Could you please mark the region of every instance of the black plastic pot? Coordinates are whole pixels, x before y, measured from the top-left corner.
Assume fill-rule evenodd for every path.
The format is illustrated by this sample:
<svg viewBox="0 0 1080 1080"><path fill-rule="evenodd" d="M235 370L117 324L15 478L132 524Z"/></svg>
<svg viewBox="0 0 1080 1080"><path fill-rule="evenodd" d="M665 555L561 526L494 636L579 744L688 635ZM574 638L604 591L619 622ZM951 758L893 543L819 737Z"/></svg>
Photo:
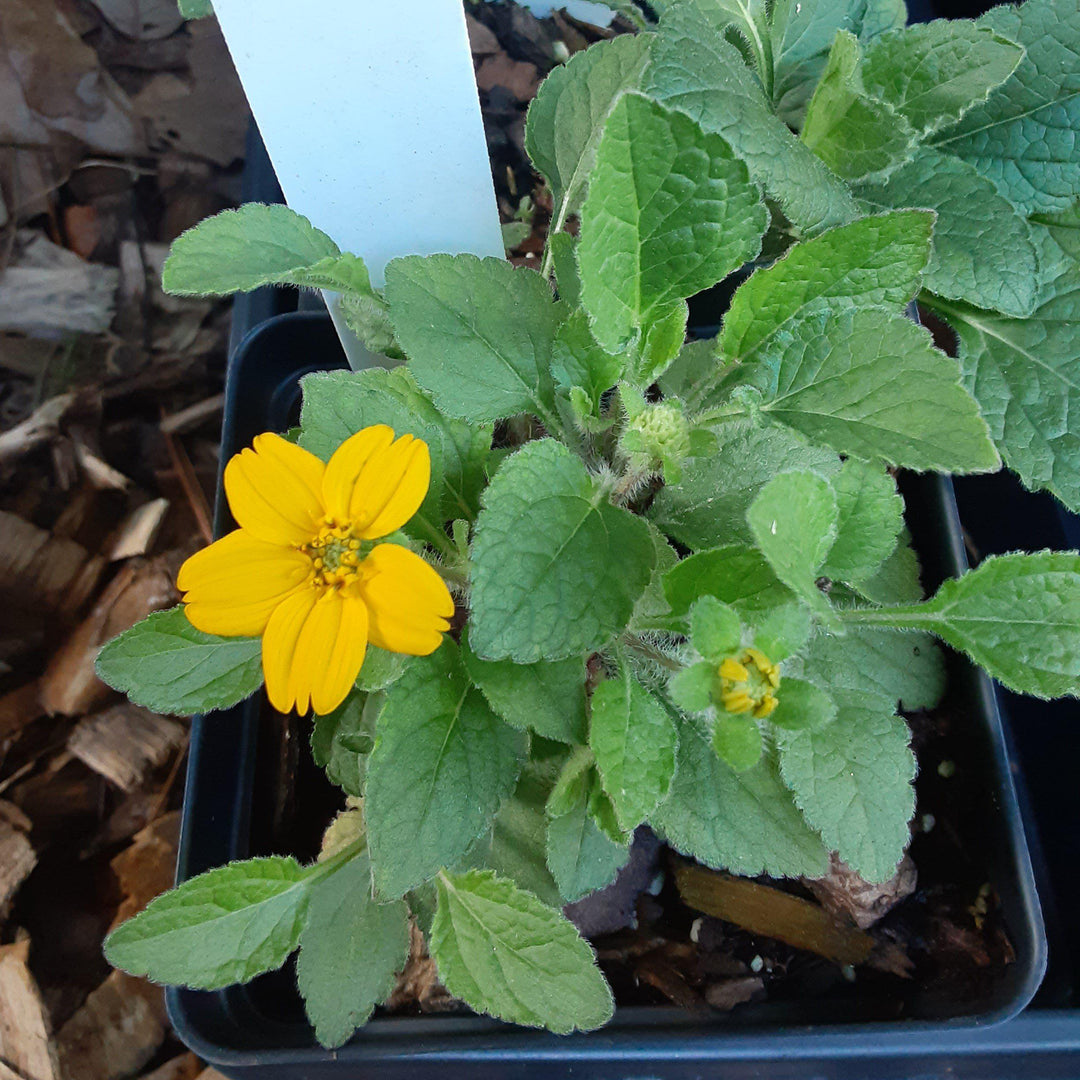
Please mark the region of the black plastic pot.
<svg viewBox="0 0 1080 1080"><path fill-rule="evenodd" d="M1004 925L1016 951L1016 962L977 998L949 1002L912 992L901 1020L859 1019L859 1002L831 1006L827 1001L768 1003L703 1021L673 1007L620 1008L613 1023L600 1032L566 1038L511 1027L482 1018L450 1016L376 1018L347 1046L334 1053L319 1049L302 1017L288 973L211 994L172 988L167 997L176 1033L202 1057L234 1076L312 1077L354 1075L368 1077L506 1077L675 1078L704 1076L845 1077L983 1076L1067 1076L1080 1074L1080 1058L1055 1051L1080 1047L1074 1017L1034 1011L1010 1021L1033 997L1046 965L1046 940L994 690L986 677L958 658L951 675L965 702L957 766L975 778L961 828L1001 900ZM181 881L223 862L267 851L265 811L258 809L257 762L273 717L259 700L194 722L178 872ZM299 377L309 371L344 366L341 350L326 313L300 311L273 317L248 334L229 363L222 461L264 430L284 430L296 421ZM905 486L910 527L930 586L964 569L964 549L949 480L911 476ZM231 527L220 498L217 529ZM1039 1068L1032 1072L1031 1053L1039 1053Z"/></svg>

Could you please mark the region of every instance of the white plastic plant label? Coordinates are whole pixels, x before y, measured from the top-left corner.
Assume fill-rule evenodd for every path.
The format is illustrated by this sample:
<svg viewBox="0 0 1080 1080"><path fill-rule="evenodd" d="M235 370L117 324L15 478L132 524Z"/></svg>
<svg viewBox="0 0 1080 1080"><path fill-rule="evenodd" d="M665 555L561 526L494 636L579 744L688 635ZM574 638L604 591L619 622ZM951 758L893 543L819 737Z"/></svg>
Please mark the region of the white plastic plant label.
<svg viewBox="0 0 1080 1080"><path fill-rule="evenodd" d="M396 0L387 4L356 0L263 0L254 8L248 0L214 0L214 8L288 204L333 238L342 249L363 256L375 285L382 285L385 264L397 255L465 252L502 257L504 250L461 0ZM355 367L356 343L345 343Z"/></svg>

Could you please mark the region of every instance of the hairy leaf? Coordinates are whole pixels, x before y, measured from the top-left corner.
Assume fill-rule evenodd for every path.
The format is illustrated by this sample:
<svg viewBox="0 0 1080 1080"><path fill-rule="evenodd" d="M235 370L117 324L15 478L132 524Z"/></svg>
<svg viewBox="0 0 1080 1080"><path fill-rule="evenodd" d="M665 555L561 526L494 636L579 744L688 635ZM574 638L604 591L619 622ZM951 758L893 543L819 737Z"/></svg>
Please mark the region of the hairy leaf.
<svg viewBox="0 0 1080 1080"><path fill-rule="evenodd" d="M766 873L772 876L821 876L827 870L828 856L819 836L805 822L782 784L774 755L768 754L750 770L738 774L718 758L706 735L695 721L685 720L680 725L676 774L669 794L650 820L673 847L713 868L751 876Z"/></svg>
<svg viewBox="0 0 1080 1080"><path fill-rule="evenodd" d="M593 952L567 919L526 892L490 872L472 872L461 875L441 875L438 881L438 906L429 944L441 980L450 992L478 1011L521 1025L543 1027L557 1033L595 1029L608 1021L614 1009L610 990L595 963Z"/></svg>
<svg viewBox="0 0 1080 1080"><path fill-rule="evenodd" d="M1024 55L1023 48L983 27L964 19L942 19L894 31L877 38L865 49L862 76L866 91L892 106L923 136L957 120L974 105L985 100L990 91L1005 81L1015 70Z"/></svg>
<svg viewBox="0 0 1080 1080"><path fill-rule="evenodd" d="M745 166L721 137L704 133L695 122L636 93L621 97L605 125L597 153L592 185L582 210L581 237L578 248L583 303L591 318L594 337L608 352L615 352L683 308L684 299L709 287L758 254L768 217L758 189L750 180Z"/></svg>
<svg viewBox="0 0 1080 1080"><path fill-rule="evenodd" d="M488 421L530 412L549 422L552 416L554 390L550 370L552 342L560 320L560 308L554 302L547 282L533 270L514 267L505 260L464 255L409 256L390 261L386 269L386 294L397 339L409 359L409 370L444 413L474 421Z"/></svg>
<svg viewBox="0 0 1080 1080"><path fill-rule="evenodd" d="M904 720L894 714L891 702L866 692L839 691L836 695L839 708L836 721L823 727L782 732L779 740L781 774L808 822L820 832L826 844L837 851L845 863L870 882L884 882L892 876L909 843L908 823L915 809L914 780L917 762L909 747L910 733Z"/></svg>
<svg viewBox="0 0 1080 1080"><path fill-rule="evenodd" d="M490 824L503 798L514 788L525 752L525 738L494 715L480 691L471 685L456 646L448 640L430 657L416 659L388 692L377 722L375 746L369 759L365 793L365 811L376 890L384 898L396 898L458 860Z"/></svg>
<svg viewBox="0 0 1080 1080"><path fill-rule="evenodd" d="M377 903L371 896L371 867L366 853L360 853L332 873L313 884L301 936L297 967L297 982L317 1038L324 1047L333 1048L345 1043L356 1028L366 1022L375 1007L387 998L396 985L396 974L404 968L409 952L408 908L404 902Z"/></svg>
<svg viewBox="0 0 1080 1080"><path fill-rule="evenodd" d="M115 929L104 942L105 956L114 967L163 983L209 990L247 981L264 972L278 968L298 944L309 896L306 870L290 857L266 857L231 863L202 874L155 898L144 910Z"/></svg>
<svg viewBox="0 0 1080 1080"><path fill-rule="evenodd" d="M504 463L485 492L472 546L472 622L469 642L482 659L512 659L519 663L561 659L597 650L628 623L635 604L648 582L657 555L647 523L610 503L576 456L553 440L531 441Z"/></svg>
<svg viewBox="0 0 1080 1080"><path fill-rule="evenodd" d="M913 160L892 174L883 186L868 185L857 190L861 200L875 210L916 206L932 209L937 213L932 255L922 281L925 288L939 295L1020 317L1030 314L1036 302L1038 260L1029 225L995 187L970 164L926 146L918 150Z"/></svg>
<svg viewBox="0 0 1080 1080"><path fill-rule="evenodd" d="M722 136L749 168L751 176L779 203L786 217L807 235L855 218L857 209L845 185L775 115L756 76L746 65L741 54L723 35L730 19L717 4L689 2L672 4L663 15L646 80L646 91L664 104L684 112L708 131Z"/></svg>
<svg viewBox="0 0 1080 1080"><path fill-rule="evenodd" d="M189 715L227 708L245 699L259 689L263 682L260 638L224 637L204 633L191 626L182 606L152 614L108 642L99 652L95 665L98 676L115 689L127 694L132 701L154 711L169 714Z"/></svg>
<svg viewBox="0 0 1080 1080"><path fill-rule="evenodd" d="M971 108L957 124L940 131L933 140L940 149L972 164L1025 214L1066 209L1080 189L1080 76L1076 63L1080 49L1080 2L1076 0L1029 0L1020 6L1002 5L983 15L978 24L1021 46L1027 51L1013 75L990 94L986 102Z"/></svg>
<svg viewBox="0 0 1080 1080"><path fill-rule="evenodd" d="M903 524L903 504L891 475L879 465L848 458L832 482L838 505L837 538L827 557L823 570L825 576L857 585L872 577L896 546L898 536Z"/></svg>
<svg viewBox="0 0 1080 1080"><path fill-rule="evenodd" d="M589 739L604 786L613 803L620 826L629 832L647 818L667 793L674 773L677 736L673 722L661 704L636 681L628 668L622 665L616 678L601 682L592 694Z"/></svg>

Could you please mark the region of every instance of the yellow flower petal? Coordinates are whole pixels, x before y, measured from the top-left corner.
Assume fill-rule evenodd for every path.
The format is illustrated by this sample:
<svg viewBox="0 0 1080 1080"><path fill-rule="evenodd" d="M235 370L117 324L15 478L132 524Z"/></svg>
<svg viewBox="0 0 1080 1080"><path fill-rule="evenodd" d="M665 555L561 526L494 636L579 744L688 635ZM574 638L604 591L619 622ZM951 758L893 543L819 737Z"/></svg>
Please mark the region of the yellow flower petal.
<svg viewBox="0 0 1080 1080"><path fill-rule="evenodd" d="M355 484L364 466L372 455L386 449L394 440L394 431L386 425L374 425L363 429L345 441L334 453L326 467L322 482L322 492L327 514L339 522L348 517Z"/></svg>
<svg viewBox="0 0 1080 1080"><path fill-rule="evenodd" d="M289 597L274 610L263 633L262 646L262 662L266 691L272 706L280 712L289 712L297 699L291 681L296 645L305 623L319 596L318 589L301 589Z"/></svg>
<svg viewBox="0 0 1080 1080"><path fill-rule="evenodd" d="M316 534L324 513L322 501L322 478L325 467L318 458L277 435L268 433L255 438L252 449L245 449L231 459L224 472L224 485L230 508L238 524L258 539L283 545L306 543Z"/></svg>
<svg viewBox="0 0 1080 1080"><path fill-rule="evenodd" d="M426 443L409 435L403 435L387 448L372 455L365 464L357 478L350 506L350 517L355 534L365 539L374 539L385 536L400 528L417 512L430 486L430 454Z"/></svg>
<svg viewBox="0 0 1080 1080"><path fill-rule="evenodd" d="M259 540L238 529L187 559L179 571L177 583L187 607L186 614L193 625L204 632L229 636L254 636L262 633L273 610L292 593L312 580L313 572L311 561L299 551Z"/></svg>
<svg viewBox="0 0 1080 1080"><path fill-rule="evenodd" d="M316 713L324 714L331 712L340 705L355 682L363 662L367 644L368 614L362 599L344 596L338 590L326 590L309 613L296 642L290 678L291 695L295 698L297 712L307 712L309 703Z"/></svg>
<svg viewBox="0 0 1080 1080"><path fill-rule="evenodd" d="M380 648L412 655L428 655L439 647L454 611L454 602L446 586L436 571L421 558L404 547L392 544L379 544L362 563L358 590L368 609L370 642Z"/></svg>

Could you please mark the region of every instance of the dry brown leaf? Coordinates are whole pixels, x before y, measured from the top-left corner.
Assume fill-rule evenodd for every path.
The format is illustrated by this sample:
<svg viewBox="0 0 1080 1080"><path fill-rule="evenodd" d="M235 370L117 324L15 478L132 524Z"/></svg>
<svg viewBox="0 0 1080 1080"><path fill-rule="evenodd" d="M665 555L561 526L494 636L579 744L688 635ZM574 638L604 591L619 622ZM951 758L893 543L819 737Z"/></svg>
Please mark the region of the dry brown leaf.
<svg viewBox="0 0 1080 1080"><path fill-rule="evenodd" d="M153 899L174 885L181 816L177 810L163 815L135 835L131 845L112 860L110 864L119 881L124 897L110 929L138 913Z"/></svg>
<svg viewBox="0 0 1080 1080"><path fill-rule="evenodd" d="M458 1007L460 1002L451 996L439 980L435 963L429 954L424 936L417 926L414 920L410 920L410 953L403 972L399 975L397 985L386 1002L386 1008L392 1011L406 1006L417 1005L424 1012L437 1012L450 1011Z"/></svg>
<svg viewBox="0 0 1080 1080"><path fill-rule="evenodd" d="M502 51L496 35L486 26L470 14L466 13L466 24L471 53L475 56L493 55Z"/></svg>
<svg viewBox="0 0 1080 1080"><path fill-rule="evenodd" d="M150 1060L164 1040L167 1028L162 989L120 971L113 971L105 982L90 994L85 1003L61 1028L57 1037L57 1051L63 1080L121 1080L134 1074Z"/></svg>
<svg viewBox="0 0 1080 1080"><path fill-rule="evenodd" d="M712 1008L723 1011L730 1011L738 1005L747 1002L764 991L764 982L760 976L747 976L714 983L705 988L705 999Z"/></svg>
<svg viewBox="0 0 1080 1080"><path fill-rule="evenodd" d="M147 142L158 152L169 149L207 159L225 167L243 155L249 118L247 103L219 27L214 20L199 20L188 24L187 31L191 36L189 59L190 75L185 79L169 73L156 74L133 100L134 111L146 129Z"/></svg>
<svg viewBox="0 0 1080 1080"><path fill-rule="evenodd" d="M825 909L834 914L851 918L860 929L867 930L904 899L914 893L917 883L917 871L915 862L907 853L893 877L884 883L876 884L869 883L841 861L838 854L832 853L829 872L824 878L803 881Z"/></svg>
<svg viewBox="0 0 1080 1080"><path fill-rule="evenodd" d="M30 940L25 937L11 945L0 946L0 1059L21 1080L60 1080L59 1062L53 1045L50 1020L39 989L28 967Z"/></svg>
<svg viewBox="0 0 1080 1080"><path fill-rule="evenodd" d="M162 557L145 562L133 561L124 565L99 599L90 613L54 655L41 680L41 701L44 711L52 715L80 716L108 700L113 692L94 674L94 662L101 645L154 611L171 606L178 598L167 562Z"/></svg>
<svg viewBox="0 0 1080 1080"><path fill-rule="evenodd" d="M58 135L73 137L96 151L126 156L135 154L140 148L128 98L102 68L93 49L82 42L54 0L20 0L16 3L0 3L0 111L0 141L25 146L50 146Z"/></svg>
<svg viewBox="0 0 1080 1080"><path fill-rule="evenodd" d="M183 724L125 701L99 713L84 718L78 723L68 739L68 749L76 757L128 794L138 788L154 769L162 765L184 741L186 730Z"/></svg>

